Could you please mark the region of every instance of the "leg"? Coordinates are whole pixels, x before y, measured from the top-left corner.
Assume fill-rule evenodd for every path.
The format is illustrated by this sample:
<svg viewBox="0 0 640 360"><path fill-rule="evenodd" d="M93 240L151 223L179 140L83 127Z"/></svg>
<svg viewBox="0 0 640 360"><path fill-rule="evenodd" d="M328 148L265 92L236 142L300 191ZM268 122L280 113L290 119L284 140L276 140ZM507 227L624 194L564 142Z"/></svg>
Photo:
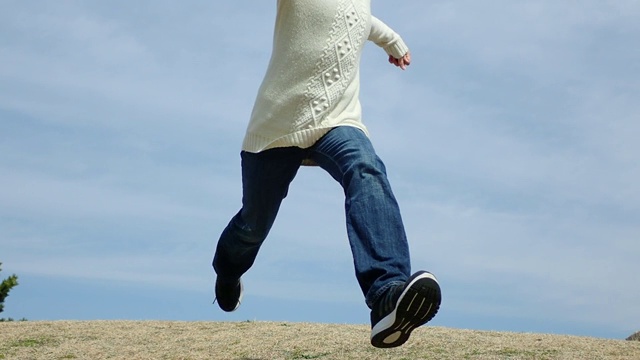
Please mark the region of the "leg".
<svg viewBox="0 0 640 360"><path fill-rule="evenodd" d="M271 149L260 153L242 152L242 175L243 189L242 208L231 220L219 239L213 261L213 266L219 278L227 280L237 280L252 266L261 245L267 236L275 219L281 203L287 194L290 183L296 175L305 152L297 147Z"/></svg>
<svg viewBox="0 0 640 360"><path fill-rule="evenodd" d="M431 320L438 311L441 300L440 288L435 276L425 271L420 271L409 277L410 265L408 245L398 206L387 179L385 167L376 154L369 140L361 130L344 126L333 129L314 146L312 153L313 160L332 175L343 187L345 194L345 204L348 234L353 254L357 278L371 311L371 342L373 346L385 348L399 346L405 343L414 329Z"/></svg>
<svg viewBox="0 0 640 360"><path fill-rule="evenodd" d="M370 141L362 131L353 127L343 126L332 130L314 145L311 155L312 159L342 185L345 195L345 206L348 236L353 254L356 276L365 297L367 305L371 308L382 294L393 285L404 284L410 275L410 262L408 245L398 205L387 179L385 166L376 154Z"/></svg>

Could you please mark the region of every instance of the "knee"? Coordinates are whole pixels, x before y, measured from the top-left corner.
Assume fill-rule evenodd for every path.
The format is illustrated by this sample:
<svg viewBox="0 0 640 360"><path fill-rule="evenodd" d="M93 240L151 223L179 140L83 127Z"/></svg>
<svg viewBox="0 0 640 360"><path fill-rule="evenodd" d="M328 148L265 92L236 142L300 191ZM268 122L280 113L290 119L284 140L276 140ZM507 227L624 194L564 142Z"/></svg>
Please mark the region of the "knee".
<svg viewBox="0 0 640 360"><path fill-rule="evenodd" d="M380 158L375 154L362 154L355 158L347 169L346 174L350 173L351 176L356 176L360 178L371 176L386 176L386 168L384 164Z"/></svg>
<svg viewBox="0 0 640 360"><path fill-rule="evenodd" d="M227 228L234 234L236 239L248 245L260 245L265 239L268 233L268 229L255 225L251 225L246 221L242 217L241 212L232 219L229 227Z"/></svg>
<svg viewBox="0 0 640 360"><path fill-rule="evenodd" d="M239 213L233 217L220 236L219 245L224 247L229 246L234 247L242 245L244 247L260 246L267 236L267 230L262 230L252 227L246 222L242 218L241 214Z"/></svg>

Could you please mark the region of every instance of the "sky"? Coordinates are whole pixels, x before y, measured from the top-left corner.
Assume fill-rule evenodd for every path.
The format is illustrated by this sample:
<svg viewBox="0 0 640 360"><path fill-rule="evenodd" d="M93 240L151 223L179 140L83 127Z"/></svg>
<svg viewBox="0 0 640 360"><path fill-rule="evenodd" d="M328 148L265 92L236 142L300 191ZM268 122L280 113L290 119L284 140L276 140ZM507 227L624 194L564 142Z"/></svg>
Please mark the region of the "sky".
<svg viewBox="0 0 640 360"><path fill-rule="evenodd" d="M275 224L253 268L244 276L245 294L241 308L227 315L214 305L212 255L219 234L240 207L240 146L255 97L270 56L276 1L66 1L0 0L0 187L0 278L18 274L20 284L11 291L1 317L35 320L96 320L107 319L205 321L276 321L368 324L369 312L356 282L344 222L343 194L339 185L320 168L302 168L293 183ZM441 283L444 299L439 313L429 325L468 329L565 334L621 339L640 329L640 282L638 278L640 251L640 29L640 2L633 0L518 0L456 1L435 0L405 2L373 1L373 13L395 29L411 48L413 62L405 73L388 64L384 51L367 43L361 66L361 98L364 119L378 153L385 162L409 238L413 268L434 272Z"/></svg>

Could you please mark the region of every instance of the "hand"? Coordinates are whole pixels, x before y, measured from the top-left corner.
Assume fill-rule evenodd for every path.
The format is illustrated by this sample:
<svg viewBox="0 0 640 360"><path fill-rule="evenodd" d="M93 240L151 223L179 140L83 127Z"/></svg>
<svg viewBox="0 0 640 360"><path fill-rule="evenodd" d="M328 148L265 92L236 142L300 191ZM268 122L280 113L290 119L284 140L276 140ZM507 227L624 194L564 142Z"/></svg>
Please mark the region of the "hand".
<svg viewBox="0 0 640 360"><path fill-rule="evenodd" d="M411 61L411 56L410 52L407 52L402 58L398 59L395 58L391 55L389 55L389 63L393 64L398 67L399 67L403 70L407 70L405 69L410 65Z"/></svg>

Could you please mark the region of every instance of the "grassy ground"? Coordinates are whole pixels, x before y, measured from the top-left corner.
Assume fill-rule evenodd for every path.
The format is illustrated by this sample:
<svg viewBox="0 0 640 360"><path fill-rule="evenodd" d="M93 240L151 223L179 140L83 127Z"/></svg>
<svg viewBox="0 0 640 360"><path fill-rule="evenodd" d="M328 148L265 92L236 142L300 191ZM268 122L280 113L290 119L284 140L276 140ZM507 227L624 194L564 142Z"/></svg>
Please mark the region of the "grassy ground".
<svg viewBox="0 0 640 360"><path fill-rule="evenodd" d="M364 325L341 325L297 323L249 322L86 321L34 322L0 322L0 359L221 359L244 360L273 359L397 359L525 359L640 360L640 342L567 336L462 330L424 326L414 331L410 340L403 347L387 350L373 348L369 343L369 327Z"/></svg>

